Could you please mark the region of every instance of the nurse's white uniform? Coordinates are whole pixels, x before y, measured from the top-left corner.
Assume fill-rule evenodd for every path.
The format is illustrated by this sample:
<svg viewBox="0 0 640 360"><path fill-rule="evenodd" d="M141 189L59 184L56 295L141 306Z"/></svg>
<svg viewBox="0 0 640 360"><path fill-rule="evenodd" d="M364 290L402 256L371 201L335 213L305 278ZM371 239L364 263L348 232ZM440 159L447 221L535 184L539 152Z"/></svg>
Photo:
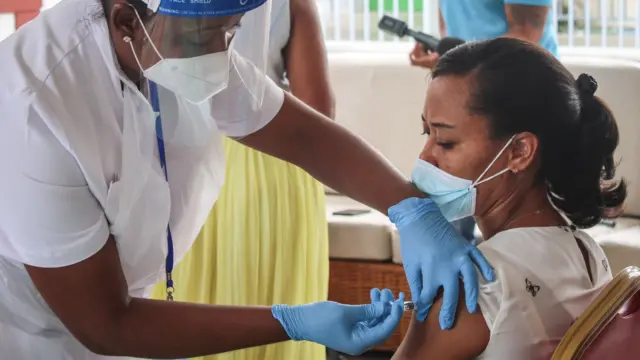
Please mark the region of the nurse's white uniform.
<svg viewBox="0 0 640 360"><path fill-rule="evenodd" d="M150 105L121 71L117 63L100 3L96 0L65 0L31 22L0 45L0 358L16 360L25 359L101 359L106 358L91 353L72 337L41 297L25 271L23 264L41 267L61 267L82 261L102 248L110 234L114 234L131 296L142 297L163 275L167 250L166 227L170 218L176 258L180 259L190 247L212 206L224 179L224 155L220 146L220 133L240 138L260 129L272 119L282 106L284 94L273 82L267 81L262 110L240 120L218 115L207 136L206 146L191 147L174 143L167 143L167 163L170 185L166 184L158 159L154 132L147 122L154 118ZM212 107L223 112L226 101L237 101L237 97L216 96Z"/></svg>

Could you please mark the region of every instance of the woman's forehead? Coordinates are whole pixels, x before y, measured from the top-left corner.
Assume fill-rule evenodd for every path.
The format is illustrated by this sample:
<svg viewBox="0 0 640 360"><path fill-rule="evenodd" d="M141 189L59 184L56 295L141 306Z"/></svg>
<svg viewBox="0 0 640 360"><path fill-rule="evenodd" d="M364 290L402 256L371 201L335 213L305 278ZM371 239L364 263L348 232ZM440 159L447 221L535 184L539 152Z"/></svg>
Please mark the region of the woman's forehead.
<svg viewBox="0 0 640 360"><path fill-rule="evenodd" d="M470 93L469 82L467 78L458 76L443 76L432 80L429 85L424 111L425 118L430 124L434 122L448 124L465 131L474 131L486 127L486 122L482 116L469 114L469 95Z"/></svg>
<svg viewBox="0 0 640 360"><path fill-rule="evenodd" d="M463 114L467 114L467 110L468 88L466 82L463 78L450 76L444 76L434 79L429 83L425 105L425 114L428 121L431 116L437 116L456 117Z"/></svg>

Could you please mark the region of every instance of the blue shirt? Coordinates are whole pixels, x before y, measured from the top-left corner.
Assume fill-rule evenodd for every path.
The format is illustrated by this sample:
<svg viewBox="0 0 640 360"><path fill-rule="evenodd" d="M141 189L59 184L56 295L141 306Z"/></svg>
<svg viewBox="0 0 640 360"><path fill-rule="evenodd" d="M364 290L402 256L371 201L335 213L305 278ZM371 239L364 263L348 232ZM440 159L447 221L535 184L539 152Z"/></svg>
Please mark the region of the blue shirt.
<svg viewBox="0 0 640 360"><path fill-rule="evenodd" d="M552 26L552 15L551 8L553 0L440 0L440 9L446 26L447 36L457 37L466 41L481 40L489 39L501 36L508 32L508 28L505 11L505 4L517 4L526 5L545 6L550 8L542 37L539 44L557 57L558 55L558 46Z"/></svg>

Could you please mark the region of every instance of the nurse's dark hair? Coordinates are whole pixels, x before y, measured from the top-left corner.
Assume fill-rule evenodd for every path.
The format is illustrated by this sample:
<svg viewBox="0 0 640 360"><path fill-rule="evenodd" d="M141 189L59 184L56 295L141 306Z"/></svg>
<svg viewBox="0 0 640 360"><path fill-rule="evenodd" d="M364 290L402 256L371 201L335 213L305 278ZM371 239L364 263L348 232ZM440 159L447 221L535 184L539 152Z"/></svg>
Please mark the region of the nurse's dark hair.
<svg viewBox="0 0 640 360"><path fill-rule="evenodd" d="M485 116L490 123L492 136L497 139L507 139L516 133L529 132L538 136L541 159L540 180L546 183L551 200L577 227L588 228L598 224L602 218L618 217L627 194L624 180L614 181L615 165L613 155L619 140L617 124L610 109L595 94L598 85L590 75L582 74L576 79L555 57L537 45L516 39L503 37L490 40L462 45L448 52L439 60L432 73L432 78L447 76L465 76L469 78L471 86L468 109L471 114Z"/></svg>

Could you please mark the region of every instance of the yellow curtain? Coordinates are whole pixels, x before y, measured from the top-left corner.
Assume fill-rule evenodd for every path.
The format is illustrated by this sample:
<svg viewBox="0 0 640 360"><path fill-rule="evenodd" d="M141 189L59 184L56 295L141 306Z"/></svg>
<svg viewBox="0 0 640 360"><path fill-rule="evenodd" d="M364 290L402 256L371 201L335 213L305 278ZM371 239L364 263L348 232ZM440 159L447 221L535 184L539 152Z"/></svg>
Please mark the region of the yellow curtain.
<svg viewBox="0 0 640 360"><path fill-rule="evenodd" d="M326 220L324 191L322 185L302 170L290 164L251 149L231 140L225 139L225 148L227 155L227 171L225 183L219 198L193 247L174 270L176 285L175 300L222 305L270 305L279 303L298 304L327 300L328 293L328 233ZM327 360L323 346L305 342L288 342L205 357L209 360ZM152 297L159 299L165 298L164 282L155 287Z"/></svg>

